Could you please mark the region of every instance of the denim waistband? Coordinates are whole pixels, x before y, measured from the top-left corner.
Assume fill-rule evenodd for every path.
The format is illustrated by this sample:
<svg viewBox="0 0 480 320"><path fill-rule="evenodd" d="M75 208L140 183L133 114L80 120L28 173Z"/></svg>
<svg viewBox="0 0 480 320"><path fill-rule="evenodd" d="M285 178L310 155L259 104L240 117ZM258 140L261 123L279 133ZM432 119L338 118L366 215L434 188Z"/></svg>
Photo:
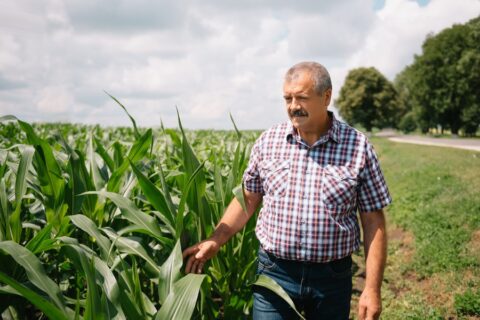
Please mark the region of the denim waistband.
<svg viewBox="0 0 480 320"><path fill-rule="evenodd" d="M292 260L280 258L276 256L272 253L267 251L260 245L259 248L259 252L262 251L268 256L276 261L280 261L290 263L296 263L300 265L315 265L336 264L341 264L351 262L352 258L351 254L342 258L329 261L325 262L314 262L310 261Z"/></svg>

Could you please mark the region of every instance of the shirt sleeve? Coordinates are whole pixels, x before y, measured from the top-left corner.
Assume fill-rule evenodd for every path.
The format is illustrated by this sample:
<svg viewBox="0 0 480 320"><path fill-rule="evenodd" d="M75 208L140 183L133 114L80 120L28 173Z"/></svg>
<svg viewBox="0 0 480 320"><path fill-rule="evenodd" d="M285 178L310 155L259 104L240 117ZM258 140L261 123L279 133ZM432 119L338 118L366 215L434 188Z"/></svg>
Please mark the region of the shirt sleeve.
<svg viewBox="0 0 480 320"><path fill-rule="evenodd" d="M243 185L244 189L250 192L264 194L262 182L260 176L259 169L259 165L261 158L260 146L261 142L261 137L255 143L251 151L250 158L248 166L245 171L243 177Z"/></svg>
<svg viewBox="0 0 480 320"><path fill-rule="evenodd" d="M379 210L390 204L392 200L375 152L372 145L367 140L366 145L365 165L360 174L360 182L359 189L357 194L358 206L360 212L370 212Z"/></svg>

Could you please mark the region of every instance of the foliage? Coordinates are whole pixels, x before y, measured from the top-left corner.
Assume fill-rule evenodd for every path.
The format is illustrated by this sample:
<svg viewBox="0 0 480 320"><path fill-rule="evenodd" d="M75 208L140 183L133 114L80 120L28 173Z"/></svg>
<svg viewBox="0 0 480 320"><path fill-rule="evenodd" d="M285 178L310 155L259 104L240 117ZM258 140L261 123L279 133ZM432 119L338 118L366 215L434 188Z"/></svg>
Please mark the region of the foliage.
<svg viewBox="0 0 480 320"><path fill-rule="evenodd" d="M475 134L480 123L480 67L480 16L463 25L458 24L446 29L435 35L429 35L422 46L422 54L415 56L413 64L405 68L397 77L395 82L397 90L401 93L401 99L408 110L412 110L419 126L425 133L431 128L436 128L438 124L444 129L449 129L456 135L462 127L466 134Z"/></svg>
<svg viewBox="0 0 480 320"><path fill-rule="evenodd" d="M415 130L417 127L414 114L411 112L409 112L402 117L399 124L398 123L398 128L404 132L405 133L409 133L415 131Z"/></svg>
<svg viewBox="0 0 480 320"><path fill-rule="evenodd" d="M480 316L480 288L475 291L469 288L463 294L459 294L455 295L455 306L456 310L459 315Z"/></svg>
<svg viewBox="0 0 480 320"><path fill-rule="evenodd" d="M210 234L233 196L232 190L239 185L247 162L248 147L257 136L257 132L222 132L200 131L195 133L183 130L179 119L180 130L165 129L155 130L138 128L132 118L133 130L128 128L103 129L97 126L82 126L67 124L46 124L32 125L10 116L0 118L0 298L0 314L18 319L62 318L105 319L186 319L242 318L248 314L252 299L248 284L253 283L255 275L254 265L257 246L253 219L242 232L236 235L206 267L206 275L183 275L181 250Z"/></svg>
<svg viewBox="0 0 480 320"><path fill-rule="evenodd" d="M380 128L396 126L397 113L399 112L399 102L397 93L392 84L374 67L368 68L359 68L351 70L347 76L345 82L340 91L339 96L335 102L340 114L346 121L352 125L360 125L370 132L373 127Z"/></svg>

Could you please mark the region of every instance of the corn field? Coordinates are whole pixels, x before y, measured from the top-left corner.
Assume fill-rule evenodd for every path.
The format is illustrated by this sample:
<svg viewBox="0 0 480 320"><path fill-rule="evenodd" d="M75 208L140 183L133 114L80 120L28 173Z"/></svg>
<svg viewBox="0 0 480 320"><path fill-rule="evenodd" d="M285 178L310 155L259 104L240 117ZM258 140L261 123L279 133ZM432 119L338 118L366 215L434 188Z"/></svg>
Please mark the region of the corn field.
<svg viewBox="0 0 480 320"><path fill-rule="evenodd" d="M203 275L183 274L182 250L211 234L233 196L242 197L241 179L248 160L249 149L257 136L258 132L239 132L232 121L235 131L186 131L178 118L179 129L140 129L131 116L132 128L106 128L68 124L30 124L12 116L0 117L0 315L4 319L248 319L252 303L251 285L255 280L257 241L254 235L255 219L251 219L247 226L222 248L218 255L208 263Z"/></svg>

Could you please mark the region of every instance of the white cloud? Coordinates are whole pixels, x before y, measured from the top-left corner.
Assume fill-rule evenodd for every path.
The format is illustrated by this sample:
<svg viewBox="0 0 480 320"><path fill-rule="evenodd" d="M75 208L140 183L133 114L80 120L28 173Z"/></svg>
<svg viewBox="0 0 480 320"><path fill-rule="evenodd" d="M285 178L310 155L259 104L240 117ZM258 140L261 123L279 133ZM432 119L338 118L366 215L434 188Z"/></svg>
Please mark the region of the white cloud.
<svg viewBox="0 0 480 320"><path fill-rule="evenodd" d="M388 0L380 11L373 11L373 5L366 5L364 0L326 1L215 1L119 1L114 4L105 1L51 0L46 2L5 0L0 5L0 113L12 113L29 121L65 121L119 125L131 125L128 117L102 90L108 91L122 101L141 126L157 126L162 118L166 126L176 126L176 105L180 110L184 126L191 128L232 128L228 115L230 111L241 129L265 128L286 118L281 93L283 74L289 66L301 60L318 60L330 70L336 95L349 69L360 66L375 66L392 79L419 51L427 33L437 32L453 23L464 22L480 13L480 2L476 0L434 0L422 7L409 0Z"/></svg>
<svg viewBox="0 0 480 320"><path fill-rule="evenodd" d="M57 114L64 114L73 108L74 104L74 99L67 87L63 86L50 86L44 88L40 90L38 98L37 109L40 113Z"/></svg>
<svg viewBox="0 0 480 320"><path fill-rule="evenodd" d="M407 65L413 62L413 54L421 54L421 46L428 33L437 33L443 29L455 23L463 23L480 14L480 1L476 0L453 1L447 0L433 0L426 6L421 6L414 1L396 0L389 0L377 14L377 18L374 26L366 38L365 45L353 54L348 64L348 68L360 66L374 66L391 79Z"/></svg>

